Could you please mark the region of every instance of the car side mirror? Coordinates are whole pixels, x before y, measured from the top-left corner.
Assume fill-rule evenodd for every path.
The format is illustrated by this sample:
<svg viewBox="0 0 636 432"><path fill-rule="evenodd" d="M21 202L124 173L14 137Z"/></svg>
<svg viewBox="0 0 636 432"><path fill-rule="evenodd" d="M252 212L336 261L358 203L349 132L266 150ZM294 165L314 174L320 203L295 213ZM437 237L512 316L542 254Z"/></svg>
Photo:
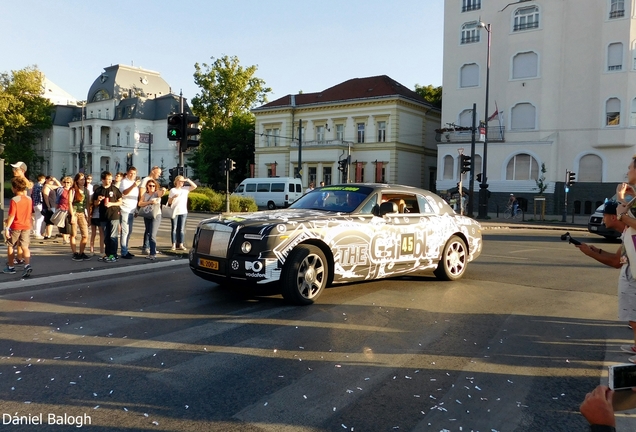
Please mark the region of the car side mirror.
<svg viewBox="0 0 636 432"><path fill-rule="evenodd" d="M380 206L377 204L376 204L372 207L371 212L371 214L377 217L381 216L380 215Z"/></svg>
<svg viewBox="0 0 636 432"><path fill-rule="evenodd" d="M380 205L380 215L383 216L386 214L391 213L398 213L398 207L396 203L392 202L385 202Z"/></svg>

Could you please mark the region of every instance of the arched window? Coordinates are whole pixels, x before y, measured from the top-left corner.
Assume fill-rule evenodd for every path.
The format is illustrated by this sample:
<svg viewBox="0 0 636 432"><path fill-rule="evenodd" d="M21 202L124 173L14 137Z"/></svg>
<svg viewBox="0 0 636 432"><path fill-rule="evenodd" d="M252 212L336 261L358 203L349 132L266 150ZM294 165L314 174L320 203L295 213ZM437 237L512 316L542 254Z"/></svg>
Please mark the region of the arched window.
<svg viewBox="0 0 636 432"><path fill-rule="evenodd" d="M94 95L91 102L94 102L111 99L110 98L109 92L104 89L99 89Z"/></svg>
<svg viewBox="0 0 636 432"><path fill-rule="evenodd" d="M577 174L577 182L602 182L602 160L599 156L592 154L588 154L580 158L579 165L579 171Z"/></svg>
<svg viewBox="0 0 636 432"><path fill-rule="evenodd" d="M624 17L625 13L624 0L611 0L610 3L610 9L609 18L611 19Z"/></svg>
<svg viewBox="0 0 636 432"><path fill-rule="evenodd" d="M524 7L517 9L514 13L514 21L513 30L514 32L527 30L539 27L539 8L536 6L530 6L528 7Z"/></svg>
<svg viewBox="0 0 636 432"><path fill-rule="evenodd" d="M511 113L511 130L530 130L536 128L536 108L532 104L528 103L520 103L512 108Z"/></svg>
<svg viewBox="0 0 636 432"><path fill-rule="evenodd" d="M479 85L479 66L474 63L466 64L461 67L460 74L460 87L464 88L467 87L475 87Z"/></svg>
<svg viewBox="0 0 636 432"><path fill-rule="evenodd" d="M619 42L615 43L608 44L608 54L607 58L608 64L608 71L618 71L622 70L623 58L623 44Z"/></svg>
<svg viewBox="0 0 636 432"><path fill-rule="evenodd" d="M461 112L459 116L459 126L464 127L472 127L472 122L473 110L471 109L466 109ZM476 120L477 118L477 124L479 121L479 117L477 114Z"/></svg>
<svg viewBox="0 0 636 432"><path fill-rule="evenodd" d="M454 159L451 155L446 155L444 158L443 171L443 179L447 180L451 179L450 180L454 179Z"/></svg>
<svg viewBox="0 0 636 432"><path fill-rule="evenodd" d="M509 161L506 170L506 180L537 180L539 173L539 164L530 154L517 154Z"/></svg>
<svg viewBox="0 0 636 432"><path fill-rule="evenodd" d="M620 114L621 104L619 98L611 98L606 101L606 119L605 126L620 126Z"/></svg>
<svg viewBox="0 0 636 432"><path fill-rule="evenodd" d="M478 24L475 20L474 22L466 23L462 26L461 33L461 44L475 43L480 41L480 31L477 26Z"/></svg>
<svg viewBox="0 0 636 432"><path fill-rule="evenodd" d="M518 54L514 56L513 61L513 65L512 78L515 79L529 78L538 76L538 55L534 52L524 52Z"/></svg>

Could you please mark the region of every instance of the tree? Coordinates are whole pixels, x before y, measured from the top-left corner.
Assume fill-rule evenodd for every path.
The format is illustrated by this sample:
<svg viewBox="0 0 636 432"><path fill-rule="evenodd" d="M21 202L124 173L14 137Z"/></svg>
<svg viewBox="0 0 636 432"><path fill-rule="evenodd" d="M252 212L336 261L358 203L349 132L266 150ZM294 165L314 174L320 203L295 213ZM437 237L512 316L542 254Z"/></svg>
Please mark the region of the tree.
<svg viewBox="0 0 636 432"><path fill-rule="evenodd" d="M541 173L540 177L536 180L535 180L537 187L532 189L534 190L538 190L539 191L539 195L542 195L544 191L548 188L548 184L546 182L546 178L545 173L546 175L547 170L545 166L545 163L542 163L541 168Z"/></svg>
<svg viewBox="0 0 636 432"><path fill-rule="evenodd" d="M257 66L241 67L237 57L224 56L210 64L195 64L194 78L201 91L192 100L192 111L199 116L203 125L200 140L200 144L191 159L189 165L194 168L195 174L201 181L221 190L225 190L225 174L218 171L219 162L227 157L236 161L236 170L231 172L232 184L250 175L249 166L253 162L255 141L254 118L250 111L256 104L261 104L267 101L266 95L271 91L262 79L255 77Z"/></svg>
<svg viewBox="0 0 636 432"><path fill-rule="evenodd" d="M265 87L265 81L254 76L258 66L250 66L245 68L239 65L239 59L235 56L224 56L213 61L212 65L195 63L194 81L202 91L192 99L192 108L194 113L200 116L206 127L214 128L219 125L228 126L231 119L235 116L248 113L257 104L261 104L267 101L266 94L271 92L271 88Z"/></svg>
<svg viewBox="0 0 636 432"><path fill-rule="evenodd" d="M36 66L30 66L23 69L0 74L0 141L6 145L4 154L4 158L10 162L23 161L29 166L38 166L42 159L36 156L34 147L43 132L52 126L52 111L54 107L50 101L42 96L43 92L43 76ZM34 175L36 170L29 170L29 174Z"/></svg>
<svg viewBox="0 0 636 432"><path fill-rule="evenodd" d="M433 87L432 85L425 86L421 86L417 84L415 86L415 92L424 98L427 102L436 107L441 109L442 105L442 86L437 87Z"/></svg>

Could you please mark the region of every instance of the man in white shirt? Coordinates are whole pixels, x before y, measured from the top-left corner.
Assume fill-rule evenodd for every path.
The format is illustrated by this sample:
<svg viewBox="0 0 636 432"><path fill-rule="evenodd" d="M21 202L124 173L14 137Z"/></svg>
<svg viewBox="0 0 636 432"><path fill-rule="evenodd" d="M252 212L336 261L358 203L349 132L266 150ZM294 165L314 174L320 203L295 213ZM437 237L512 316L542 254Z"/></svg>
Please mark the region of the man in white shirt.
<svg viewBox="0 0 636 432"><path fill-rule="evenodd" d="M121 214L120 218L121 234L121 257L124 259L131 259L135 256L129 252L128 247L129 242L132 232L135 210L136 210L139 196L139 186L141 182L137 177L137 171L135 167L130 167L125 176L121 181L119 188L123 196L123 200L120 209Z"/></svg>

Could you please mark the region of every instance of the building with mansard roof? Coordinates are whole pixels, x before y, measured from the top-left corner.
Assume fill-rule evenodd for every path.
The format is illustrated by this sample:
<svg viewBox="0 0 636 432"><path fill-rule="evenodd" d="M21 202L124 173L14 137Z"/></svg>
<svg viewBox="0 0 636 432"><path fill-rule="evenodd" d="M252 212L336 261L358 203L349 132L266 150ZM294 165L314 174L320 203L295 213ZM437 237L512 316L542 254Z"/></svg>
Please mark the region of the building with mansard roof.
<svg viewBox="0 0 636 432"><path fill-rule="evenodd" d="M527 210L532 213L534 196L538 194L537 180L541 178L542 164L546 169L548 211L560 215L564 208L566 170L576 173L576 183L568 192L569 209L578 214L589 214L607 197L612 197L617 183L623 181L636 145L636 34L634 2L622 0L545 0L523 1L499 0L446 0L444 15L443 105L442 125L453 124L465 128L471 126L473 103L477 104L477 118L483 122L488 117L487 182L491 195L489 210L493 212L504 205L511 193L528 201ZM470 132L446 127L438 136L438 187L443 189L455 186L460 176L458 148L470 146ZM478 142L473 159L477 175L483 171L484 145ZM488 113L485 108L488 70L489 74ZM490 69L486 61L489 50L491 55Z"/></svg>
<svg viewBox="0 0 636 432"><path fill-rule="evenodd" d="M310 182L331 184L343 182L380 182L404 184L435 190L436 166L436 147L434 130L440 126L440 110L427 103L421 96L386 75L351 79L319 92L287 95L254 109L256 131L254 177L295 176L300 162L303 183L306 187ZM338 169L347 166L347 177Z"/></svg>
<svg viewBox="0 0 636 432"><path fill-rule="evenodd" d="M89 88L85 102L78 102L70 98L64 99L68 95L52 83L45 85L44 95L56 104L53 115L53 127L44 133L36 149L37 154L43 158L41 173L59 176L76 174L80 169L80 152L84 155L84 170L99 179L99 173L106 170L112 172L125 171L128 166L135 165L140 175L145 175L151 166L174 167L178 161L178 151L175 142L168 140L166 132L166 118L171 113L180 112L179 97L173 94L169 85L157 72L141 68L118 64L105 68ZM152 146L147 142L152 138Z"/></svg>

